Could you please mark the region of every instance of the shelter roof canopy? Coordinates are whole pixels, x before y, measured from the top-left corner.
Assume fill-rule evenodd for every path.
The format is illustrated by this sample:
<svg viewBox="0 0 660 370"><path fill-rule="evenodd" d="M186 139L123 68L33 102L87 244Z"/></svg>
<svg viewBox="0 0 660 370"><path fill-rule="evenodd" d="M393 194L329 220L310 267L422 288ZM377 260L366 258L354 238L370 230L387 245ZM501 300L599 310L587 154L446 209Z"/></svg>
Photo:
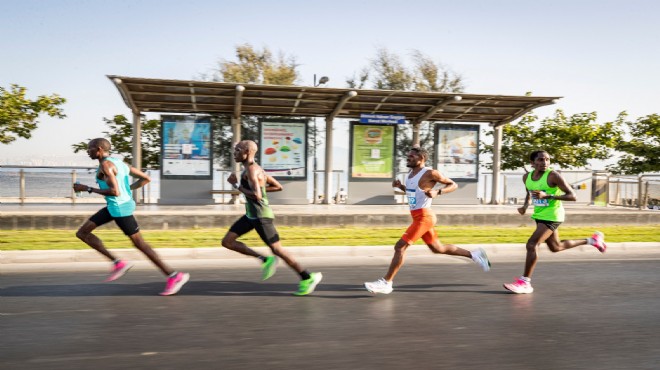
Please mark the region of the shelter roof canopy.
<svg viewBox="0 0 660 370"><path fill-rule="evenodd" d="M498 126L508 123L538 107L553 104L561 97L517 96L382 90L246 84L234 83L141 78L110 75L108 77L119 90L127 106L135 112L187 113L203 114L288 116L315 117L359 118L361 113L378 114L400 114L412 122L431 121L458 122L485 122Z"/></svg>

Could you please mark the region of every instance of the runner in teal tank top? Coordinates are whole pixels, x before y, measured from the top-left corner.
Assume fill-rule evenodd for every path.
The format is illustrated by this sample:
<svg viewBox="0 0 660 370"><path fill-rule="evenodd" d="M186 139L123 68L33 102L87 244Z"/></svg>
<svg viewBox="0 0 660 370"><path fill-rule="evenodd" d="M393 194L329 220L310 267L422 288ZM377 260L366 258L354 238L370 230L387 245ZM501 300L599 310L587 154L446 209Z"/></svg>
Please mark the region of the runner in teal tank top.
<svg viewBox="0 0 660 370"><path fill-rule="evenodd" d="M118 159L110 157L111 144L108 140L99 138L89 141L87 152L90 158L100 161L96 176L96 181L99 186L98 189L82 184L74 184L74 191L81 192L96 193L104 196L108 206L100 210L82 225L76 234L77 237L113 262L111 274L105 281L113 281L124 275L133 265L129 262L117 258L107 249L99 238L92 233L96 228L113 220L131 240L135 246L151 260L167 277L166 289L160 295L175 295L189 279L189 274L175 271L164 263L142 236L133 213L135 209L135 203L133 199L131 190L137 189L150 182L149 176L136 168L127 165ZM130 176L137 177L137 181L132 184L130 182Z"/></svg>
<svg viewBox="0 0 660 370"><path fill-rule="evenodd" d="M304 295L311 294L322 278L322 274L318 272L311 273L303 268L281 245L279 235L274 225L274 214L269 204L267 192L282 191L282 185L271 176L267 175L263 169L255 162L255 156L258 150L256 143L250 140L244 140L235 145L234 152L234 160L243 165L244 169L240 176L240 181L233 172L227 180L233 187L243 194L246 200L246 214L234 223L222 240L222 245L227 248L246 255L258 258L262 263L262 280L268 279L275 273L278 257L285 261L291 268L299 274L301 279L298 289L293 295ZM263 256L236 239L254 229L256 230L262 240L273 252L274 256Z"/></svg>
<svg viewBox="0 0 660 370"><path fill-rule="evenodd" d="M536 229L526 244L526 261L523 275L515 279L513 283L503 285L505 289L518 294L532 293L534 289L531 285L531 277L538 258L536 249L541 243L545 243L552 252L557 252L576 247L580 245L589 244L597 248L600 252L604 253L606 249L603 233L597 231L589 238L577 240L559 240L558 228L565 218L565 214L562 201L575 201L576 197L571 187L561 175L549 168L550 160L549 154L544 151L536 151L529 155L533 171L522 176L527 191L524 205L517 210L521 215L525 214L531 200L534 206L534 210L531 217L536 223Z"/></svg>

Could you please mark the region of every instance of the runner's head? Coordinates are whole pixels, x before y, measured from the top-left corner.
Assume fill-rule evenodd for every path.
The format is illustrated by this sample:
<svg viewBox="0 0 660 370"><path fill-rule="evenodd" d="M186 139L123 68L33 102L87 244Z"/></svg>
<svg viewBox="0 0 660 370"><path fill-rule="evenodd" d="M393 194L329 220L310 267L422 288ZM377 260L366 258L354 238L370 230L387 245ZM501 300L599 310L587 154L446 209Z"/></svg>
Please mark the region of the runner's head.
<svg viewBox="0 0 660 370"><path fill-rule="evenodd" d="M247 160L253 159L258 149L257 145L254 141L250 140L243 140L236 144L234 148L234 158L236 162L243 162Z"/></svg>
<svg viewBox="0 0 660 370"><path fill-rule="evenodd" d="M530 154L531 167L538 171L546 171L549 166L550 162L550 156L546 151L542 150L537 150Z"/></svg>
<svg viewBox="0 0 660 370"><path fill-rule="evenodd" d="M413 146L409 151L407 157L407 167L414 168L419 166L423 166L428 158L428 153L423 147L417 146Z"/></svg>
<svg viewBox="0 0 660 370"><path fill-rule="evenodd" d="M98 159L103 158L108 156L111 149L111 143L107 139L103 138L95 138L88 143L88 147L87 152L91 159Z"/></svg>

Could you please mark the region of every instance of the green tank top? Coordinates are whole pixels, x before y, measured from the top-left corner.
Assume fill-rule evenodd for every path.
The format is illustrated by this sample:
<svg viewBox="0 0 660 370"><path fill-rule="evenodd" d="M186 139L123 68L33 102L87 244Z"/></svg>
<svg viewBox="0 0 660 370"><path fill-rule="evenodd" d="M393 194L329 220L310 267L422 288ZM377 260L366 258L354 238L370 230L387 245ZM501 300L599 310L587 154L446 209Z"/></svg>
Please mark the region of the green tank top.
<svg viewBox="0 0 660 370"><path fill-rule="evenodd" d="M119 194L118 196L105 196L108 210L111 216L116 217L124 217L132 215L136 206L135 202L132 197L132 193L130 187L130 170L128 166L120 160L112 157L107 157L105 160L111 161L117 169L116 179L117 179ZM109 188L107 182L98 178L98 175L100 171L100 165L96 173L96 182L102 190Z"/></svg>
<svg viewBox="0 0 660 370"><path fill-rule="evenodd" d="M534 211L531 218L539 220L558 222L563 222L565 217L564 209L561 201L554 199L538 199L532 198L532 202L534 206ZM532 176L533 172L528 174L525 183L527 191L540 190L548 194L557 196L565 194L557 187L550 187L548 184L548 177L552 170L553 169L547 169L538 181L532 181Z"/></svg>
<svg viewBox="0 0 660 370"><path fill-rule="evenodd" d="M246 201L246 217L253 219L258 219L263 218L274 219L274 214L271 208L270 208L265 186L262 186L261 189L262 197L261 201L256 201L256 200L245 197ZM252 190L248 181L244 177L246 171L244 170L241 176L241 184L244 188Z"/></svg>

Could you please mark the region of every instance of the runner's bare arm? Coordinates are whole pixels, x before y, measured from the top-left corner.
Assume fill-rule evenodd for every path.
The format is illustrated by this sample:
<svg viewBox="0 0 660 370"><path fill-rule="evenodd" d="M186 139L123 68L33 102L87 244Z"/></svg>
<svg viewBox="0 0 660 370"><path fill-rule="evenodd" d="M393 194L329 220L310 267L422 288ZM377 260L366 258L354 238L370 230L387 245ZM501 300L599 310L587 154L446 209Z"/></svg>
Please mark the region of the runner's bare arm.
<svg viewBox="0 0 660 370"><path fill-rule="evenodd" d="M269 175L266 175L266 191L269 192L275 192L283 190L282 186L276 179Z"/></svg>
<svg viewBox="0 0 660 370"><path fill-rule="evenodd" d="M104 176L104 181L108 184L108 189L98 189L87 186L86 185L86 189L81 189L85 191L91 192L105 196L119 196L120 193L116 176L117 171L116 167L111 161L107 160L102 162L100 169L100 171Z"/></svg>
<svg viewBox="0 0 660 370"><path fill-rule="evenodd" d="M133 190L137 189L144 186L150 182L151 182L151 180L149 176L145 173L138 169L131 166L129 166L130 170L130 176L138 178L135 182L130 185L130 189Z"/></svg>
<svg viewBox="0 0 660 370"><path fill-rule="evenodd" d="M240 184L238 190L242 192L246 197L260 202L263 196L261 190L259 179L259 174L260 176L262 170L256 166L249 166L246 174L249 185L252 190L245 188Z"/></svg>
<svg viewBox="0 0 660 370"><path fill-rule="evenodd" d="M451 193L457 189L457 184L451 179L443 175L440 171L436 170L431 170L431 181L429 182L431 185L430 189L426 190L425 193L427 196L432 198L438 195L443 194ZM438 183L446 186L434 190L434 185Z"/></svg>
<svg viewBox="0 0 660 370"><path fill-rule="evenodd" d="M519 214L524 215L530 203L531 195L530 197L530 192L526 190L525 200L523 206L517 209ZM530 173L527 173L523 175L523 186L525 186L525 190L526 188L526 179L529 174Z"/></svg>
<svg viewBox="0 0 660 370"><path fill-rule="evenodd" d="M557 186L565 194L561 195L550 195L544 192L541 192L539 198L541 199L548 198L560 200L565 201L576 201L576 196L573 190L563 177L559 173L552 171L548 177L548 185L553 186Z"/></svg>
<svg viewBox="0 0 660 370"><path fill-rule="evenodd" d="M402 184L400 180L398 179L394 179L392 183L392 187L397 188L404 192L406 191L406 186Z"/></svg>

